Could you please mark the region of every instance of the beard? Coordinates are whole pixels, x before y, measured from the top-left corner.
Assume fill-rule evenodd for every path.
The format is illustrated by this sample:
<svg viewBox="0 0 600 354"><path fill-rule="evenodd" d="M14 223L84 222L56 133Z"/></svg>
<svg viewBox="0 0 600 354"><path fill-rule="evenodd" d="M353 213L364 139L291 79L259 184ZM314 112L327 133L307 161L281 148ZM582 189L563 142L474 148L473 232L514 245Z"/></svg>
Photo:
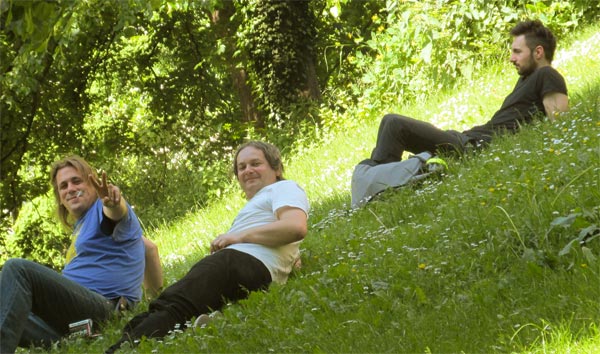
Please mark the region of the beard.
<svg viewBox="0 0 600 354"><path fill-rule="evenodd" d="M518 70L519 75L524 76L524 77L528 76L532 73L538 68L538 64L537 63L534 59L532 55L530 55L529 58L525 64L525 65L521 66L517 68Z"/></svg>

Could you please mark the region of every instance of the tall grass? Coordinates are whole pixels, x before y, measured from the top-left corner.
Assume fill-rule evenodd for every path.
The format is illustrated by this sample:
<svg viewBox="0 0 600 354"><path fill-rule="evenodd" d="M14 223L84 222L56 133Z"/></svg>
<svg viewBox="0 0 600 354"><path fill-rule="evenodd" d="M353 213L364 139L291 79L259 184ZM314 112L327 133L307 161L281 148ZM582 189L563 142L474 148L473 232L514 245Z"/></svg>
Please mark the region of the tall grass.
<svg viewBox="0 0 600 354"><path fill-rule="evenodd" d="M508 352L536 353L557 352L587 353L600 351L600 260L600 238L566 248L587 227L597 234L600 218L600 27L596 26L574 37L569 46L560 50L555 65L568 81L573 110L557 123L541 122L528 127L517 135L501 138L483 152L460 160L449 159L450 168L442 178L429 180L420 185L389 191L360 210L350 210L350 180L353 166L371 153L380 116L370 117L365 124L326 138L322 144L307 149L287 160L287 176L304 186L312 203L309 233L303 245L303 268L295 273L285 286L273 285L268 292L252 294L249 299L226 307L223 317L214 321L207 328L179 331L161 341L148 340L132 351L169 353L198 352ZM457 130L487 121L517 80L515 70L506 64L491 68L475 81L466 82L451 92L433 93L429 101L393 110ZM174 224L161 226L147 234L159 244L169 284L181 277L208 249L208 242L227 229L243 200L237 192L206 209L192 214ZM53 351L68 352L100 352L116 340L127 317L110 323L102 338L89 342L81 339L66 341Z"/></svg>

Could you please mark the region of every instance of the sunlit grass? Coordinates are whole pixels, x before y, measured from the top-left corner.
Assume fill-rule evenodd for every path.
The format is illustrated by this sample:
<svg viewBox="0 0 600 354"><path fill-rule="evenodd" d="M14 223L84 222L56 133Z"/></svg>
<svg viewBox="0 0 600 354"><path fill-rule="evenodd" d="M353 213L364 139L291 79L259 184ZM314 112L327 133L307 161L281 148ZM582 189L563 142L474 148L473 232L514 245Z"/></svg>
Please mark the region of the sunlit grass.
<svg viewBox="0 0 600 354"><path fill-rule="evenodd" d="M312 203L309 233L303 245L303 268L284 286L273 285L267 294L255 293L247 300L227 307L222 318L203 329L179 331L161 341L146 341L135 351L168 353L199 352L447 352L591 353L600 351L598 324L600 317L600 237L559 256L564 247L579 235L581 229L600 225L600 64L599 28L585 32L557 54L556 66L566 76L574 105L572 111L557 123L543 122L532 125L518 135L500 139L488 149L462 160L449 159L450 167L444 178L425 181L421 186L383 193L382 197L359 210L350 210L350 179L354 165L371 154L380 116L368 117L367 122L341 134L324 137L324 142L288 159L286 176L304 186ZM458 130L487 121L517 80L515 70L506 62L494 67L480 78L447 92L434 93L427 102L392 109L410 116L431 121L445 128ZM148 230L148 236L159 244L169 284L181 277L208 249L208 242L227 229L244 200L237 191L205 209L190 214L177 222ZM109 325L102 338L92 342L69 341L55 352L100 352L118 337L125 318ZM573 222L555 222L577 214Z"/></svg>

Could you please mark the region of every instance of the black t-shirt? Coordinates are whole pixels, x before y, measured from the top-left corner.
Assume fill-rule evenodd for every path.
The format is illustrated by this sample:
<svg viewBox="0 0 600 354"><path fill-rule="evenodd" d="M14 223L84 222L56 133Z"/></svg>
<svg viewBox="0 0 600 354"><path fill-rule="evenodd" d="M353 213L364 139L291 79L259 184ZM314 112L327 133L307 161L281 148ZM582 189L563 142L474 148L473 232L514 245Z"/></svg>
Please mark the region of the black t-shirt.
<svg viewBox="0 0 600 354"><path fill-rule="evenodd" d="M546 115L545 109L543 103L544 96L549 93L560 93L567 94L567 88L564 78L552 66L545 66L536 70L528 76L524 77L520 77L514 89L505 99L501 107L485 125L477 126L463 132L466 135L475 140L491 141L493 134L508 132L514 133L518 130L520 126L531 122L533 118L540 114Z"/></svg>

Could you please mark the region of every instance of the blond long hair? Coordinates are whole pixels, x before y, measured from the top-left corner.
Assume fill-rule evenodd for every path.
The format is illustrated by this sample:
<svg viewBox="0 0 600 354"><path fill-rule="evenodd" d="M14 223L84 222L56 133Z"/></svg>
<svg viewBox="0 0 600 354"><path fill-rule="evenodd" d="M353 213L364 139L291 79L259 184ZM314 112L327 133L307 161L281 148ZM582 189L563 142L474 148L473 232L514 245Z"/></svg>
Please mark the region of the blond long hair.
<svg viewBox="0 0 600 354"><path fill-rule="evenodd" d="M56 179L57 174L60 169L67 167L73 167L80 173L85 183L89 183L89 174L97 178L97 173L89 164L89 163L79 156L75 155L71 155L64 158L53 163L50 173L51 183L54 193L55 200L57 207L57 214L61 223L69 229L72 229L73 224L69 219L70 214L66 208L61 202L59 190Z"/></svg>

